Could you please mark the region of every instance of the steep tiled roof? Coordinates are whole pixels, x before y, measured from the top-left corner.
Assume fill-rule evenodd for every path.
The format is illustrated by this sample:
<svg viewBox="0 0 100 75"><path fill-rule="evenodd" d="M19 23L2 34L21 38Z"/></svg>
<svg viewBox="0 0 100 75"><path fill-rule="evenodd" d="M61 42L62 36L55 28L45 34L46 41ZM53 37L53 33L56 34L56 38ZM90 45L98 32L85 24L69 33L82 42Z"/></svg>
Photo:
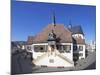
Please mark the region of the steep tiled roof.
<svg viewBox="0 0 100 75"><path fill-rule="evenodd" d="M83 31L81 27L82 26L72 26L72 27L68 29L74 34L83 34L84 35Z"/></svg>
<svg viewBox="0 0 100 75"><path fill-rule="evenodd" d="M73 38L73 43L76 44L85 44L85 39L83 39L80 37L78 38Z"/></svg>
<svg viewBox="0 0 100 75"><path fill-rule="evenodd" d="M35 37L33 36L28 36L27 44L29 45L32 44Z"/></svg>
<svg viewBox="0 0 100 75"><path fill-rule="evenodd" d="M37 34L33 41L33 43L38 43L47 42L49 33L53 31L51 30L54 30L54 32L56 35L57 39L59 39L59 42L65 42L69 43L72 42L72 38L71 33L72 35L71 31L70 31L63 26L65 25L57 24L56 26L49 24L51 25L49 25L42 30L39 34Z"/></svg>
<svg viewBox="0 0 100 75"><path fill-rule="evenodd" d="M62 43L73 43L71 42L79 44L85 44L85 39L80 38L82 37L76 38L72 38L72 34L78 34L76 33L80 34L84 34L83 33L81 26L75 26L70 28L72 29L70 29L66 27L65 29L64 25L58 24L55 25L55 26L51 24L48 25L39 33L35 36L33 37L34 36L29 36L27 42L27 44L40 43L46 43L47 42L49 33L53 32L51 31L53 30L55 34L58 41Z"/></svg>

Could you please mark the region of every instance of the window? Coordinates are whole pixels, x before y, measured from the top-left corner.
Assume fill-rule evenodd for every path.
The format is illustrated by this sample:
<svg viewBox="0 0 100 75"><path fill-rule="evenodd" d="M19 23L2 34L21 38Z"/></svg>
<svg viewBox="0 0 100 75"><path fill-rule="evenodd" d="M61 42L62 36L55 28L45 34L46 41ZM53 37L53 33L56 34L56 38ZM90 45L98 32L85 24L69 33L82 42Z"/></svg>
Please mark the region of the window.
<svg viewBox="0 0 100 75"><path fill-rule="evenodd" d="M71 45L67 45L67 50L71 50Z"/></svg>
<svg viewBox="0 0 100 75"><path fill-rule="evenodd" d="M60 53L64 53L64 51L62 47L64 46L62 45L57 45L57 49Z"/></svg>
<svg viewBox="0 0 100 75"><path fill-rule="evenodd" d="M63 50L66 50L67 48L67 46L65 45L63 45Z"/></svg>
<svg viewBox="0 0 100 75"><path fill-rule="evenodd" d="M83 46L79 46L79 50L82 51L83 50Z"/></svg>
<svg viewBox="0 0 100 75"><path fill-rule="evenodd" d="M67 45L67 49L66 52L70 52L71 48L71 45Z"/></svg>
<svg viewBox="0 0 100 75"><path fill-rule="evenodd" d="M40 47L40 50L43 50L43 47Z"/></svg>
<svg viewBox="0 0 100 75"><path fill-rule="evenodd" d="M83 56L83 53L79 53L79 56Z"/></svg>
<svg viewBox="0 0 100 75"><path fill-rule="evenodd" d="M71 45L63 45L63 50L66 52L70 52L71 48Z"/></svg>
<svg viewBox="0 0 100 75"><path fill-rule="evenodd" d="M44 52L44 48L43 47L39 47L40 52Z"/></svg>
<svg viewBox="0 0 100 75"><path fill-rule="evenodd" d="M36 52L40 52L39 51L38 45L35 45L34 47L34 51Z"/></svg>
<svg viewBox="0 0 100 75"><path fill-rule="evenodd" d="M73 46L73 50L77 50L77 46Z"/></svg>
<svg viewBox="0 0 100 75"><path fill-rule="evenodd" d="M47 46L45 45L35 45L34 47L34 51L37 52L46 52L47 50Z"/></svg>

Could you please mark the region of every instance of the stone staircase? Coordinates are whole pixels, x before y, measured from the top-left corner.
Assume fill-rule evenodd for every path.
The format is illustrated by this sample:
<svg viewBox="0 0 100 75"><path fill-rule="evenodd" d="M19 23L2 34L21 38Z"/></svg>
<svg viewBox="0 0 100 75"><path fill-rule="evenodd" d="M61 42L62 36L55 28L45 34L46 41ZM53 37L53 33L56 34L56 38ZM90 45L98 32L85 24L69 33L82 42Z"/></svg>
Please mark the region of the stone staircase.
<svg viewBox="0 0 100 75"><path fill-rule="evenodd" d="M57 54L59 57L72 64L73 64L75 63L63 55L61 54Z"/></svg>
<svg viewBox="0 0 100 75"><path fill-rule="evenodd" d="M47 57L49 58L45 60L48 60L50 57L50 59L53 58L55 59L56 57L60 58L69 63L73 65L74 65L74 62L69 59L60 53L59 52L55 52L57 53L53 53L51 56L50 53L44 53L43 55L39 56L38 56L36 60L33 60L33 63L36 64L46 57Z"/></svg>
<svg viewBox="0 0 100 75"><path fill-rule="evenodd" d="M46 53L42 54L44 55L38 56L36 60L33 60L33 62L34 64L43 58L48 54Z"/></svg>

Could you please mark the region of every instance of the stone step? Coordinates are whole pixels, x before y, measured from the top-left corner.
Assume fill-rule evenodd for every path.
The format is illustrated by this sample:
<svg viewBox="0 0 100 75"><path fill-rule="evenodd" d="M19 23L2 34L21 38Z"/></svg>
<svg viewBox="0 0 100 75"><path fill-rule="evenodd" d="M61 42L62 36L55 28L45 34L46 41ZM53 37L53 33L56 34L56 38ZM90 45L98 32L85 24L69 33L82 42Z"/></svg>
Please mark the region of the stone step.
<svg viewBox="0 0 100 75"><path fill-rule="evenodd" d="M59 54L58 55L58 56L72 64L73 64L75 63L63 55Z"/></svg>

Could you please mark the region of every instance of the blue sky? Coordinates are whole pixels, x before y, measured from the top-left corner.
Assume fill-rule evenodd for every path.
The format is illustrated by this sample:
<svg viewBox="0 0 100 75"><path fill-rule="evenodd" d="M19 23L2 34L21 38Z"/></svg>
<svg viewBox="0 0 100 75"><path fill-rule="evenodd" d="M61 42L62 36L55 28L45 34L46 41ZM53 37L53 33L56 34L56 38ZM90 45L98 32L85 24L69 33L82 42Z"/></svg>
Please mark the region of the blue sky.
<svg viewBox="0 0 100 75"><path fill-rule="evenodd" d="M12 1L11 10L11 17L12 21L11 24L12 22L11 26L12 28L11 35L12 33L11 38L12 36L11 40L16 41L22 41L20 40L24 41L27 40L28 35L29 36L33 36L40 32L41 32L42 29L49 24L53 23L52 22L52 17L51 19L53 11L55 11L56 21L56 23L60 24L64 24L67 27L69 23L70 19L71 20L72 26L81 25L83 29L83 31L85 35L86 41L89 42L91 40L95 40L96 30L95 31L96 27L95 28L96 24L96 7L94 6L75 5L65 4L56 4L52 3L54 4L47 3L31 2L16 1Z"/></svg>

